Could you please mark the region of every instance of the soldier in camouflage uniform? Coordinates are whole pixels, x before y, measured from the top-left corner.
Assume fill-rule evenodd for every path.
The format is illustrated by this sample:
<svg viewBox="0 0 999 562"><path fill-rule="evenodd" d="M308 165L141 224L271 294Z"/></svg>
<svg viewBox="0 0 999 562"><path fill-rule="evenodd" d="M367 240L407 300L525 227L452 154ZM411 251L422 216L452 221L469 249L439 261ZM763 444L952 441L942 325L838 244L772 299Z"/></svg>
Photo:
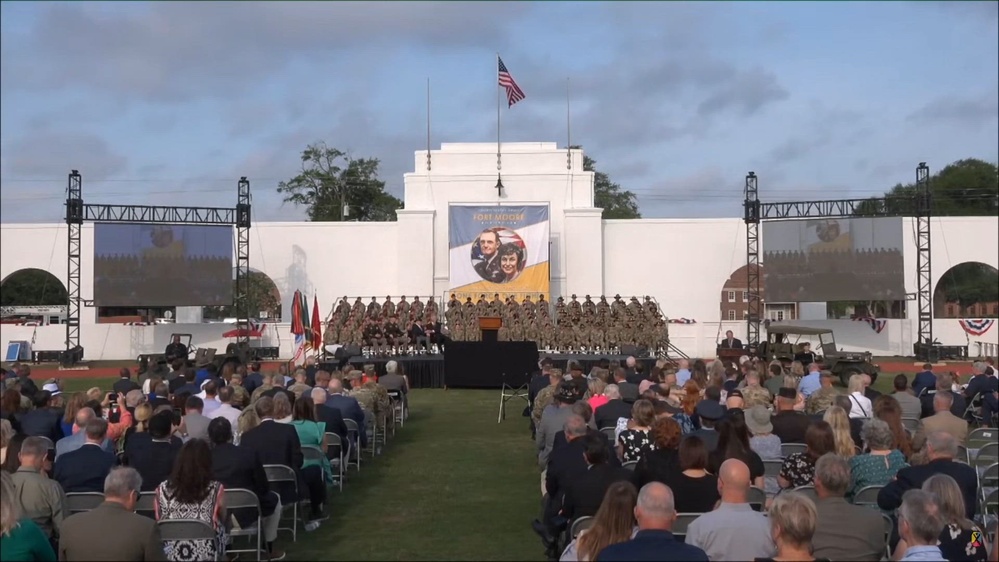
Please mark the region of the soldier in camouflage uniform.
<svg viewBox="0 0 999 562"><path fill-rule="evenodd" d="M610 315L610 306L607 301L605 296L601 296L598 303L596 303L595 308L595 312L598 317L605 317Z"/></svg>
<svg viewBox="0 0 999 562"><path fill-rule="evenodd" d="M379 428L385 427L392 409L391 402L387 389L373 380L371 380L363 384L362 388L369 389L374 393L376 398L375 403L375 418Z"/></svg>
<svg viewBox="0 0 999 562"><path fill-rule="evenodd" d="M396 307L390 296L386 296L385 301L382 305L381 315L386 318L394 316L396 311Z"/></svg>
<svg viewBox="0 0 999 562"><path fill-rule="evenodd" d="M554 402L555 391L563 379L561 370L553 368L549 372L549 385L539 391L534 400L532 411L532 419L536 428L540 423L542 415L546 407Z"/></svg>
<svg viewBox="0 0 999 562"><path fill-rule="evenodd" d="M365 307L362 301L361 297L357 297L351 309L351 315L363 315L365 311Z"/></svg>
<svg viewBox="0 0 999 562"><path fill-rule="evenodd" d="M431 315L438 317L439 315L439 310L438 305L435 301L433 296L429 297L425 307L423 307L423 317L427 318Z"/></svg>
<svg viewBox="0 0 999 562"><path fill-rule="evenodd" d="M590 331L590 343L594 351L599 350L602 352L607 349L606 333L599 326L593 325Z"/></svg>
<svg viewBox="0 0 999 562"><path fill-rule="evenodd" d="M532 320L536 318L536 308L535 304L531 299L530 295L525 295L524 299L521 304L521 309L523 313L525 319Z"/></svg>
<svg viewBox="0 0 999 562"><path fill-rule="evenodd" d="M839 395L839 391L833 386L834 376L829 370L823 370L820 374L820 378L821 388L810 395L806 401L806 413L811 414L817 414L826 410L834 404L835 397Z"/></svg>
<svg viewBox="0 0 999 562"><path fill-rule="evenodd" d="M741 389L744 401L744 409L748 409L759 404L767 408L772 402L772 397L769 391L760 385L759 374L755 371L750 370L747 374L745 381L745 387Z"/></svg>
<svg viewBox="0 0 999 562"><path fill-rule="evenodd" d="M626 305L619 294L615 295L613 303L610 305L611 309L612 316L616 318L621 318L626 312Z"/></svg>
<svg viewBox="0 0 999 562"><path fill-rule="evenodd" d="M376 318L380 316L381 312L381 305L377 301L376 297L371 297L371 300L367 307L366 312L368 318Z"/></svg>
<svg viewBox="0 0 999 562"><path fill-rule="evenodd" d="M570 315L574 321L579 319L582 315L582 309L581 305L577 299L577 297L574 293L571 297L571 301L568 305Z"/></svg>
<svg viewBox="0 0 999 562"><path fill-rule="evenodd" d="M659 312L657 304L652 300L650 296L645 296L645 309L647 317L652 318L657 317Z"/></svg>
<svg viewBox="0 0 999 562"><path fill-rule="evenodd" d="M488 312L490 316L498 316L502 317L503 309L503 303L500 297L499 293L495 293L492 299L489 304Z"/></svg>
<svg viewBox="0 0 999 562"><path fill-rule="evenodd" d="M563 297L559 296L557 300L555 306L555 320L560 324L564 322L568 321L568 317L567 306Z"/></svg>
<svg viewBox="0 0 999 562"><path fill-rule="evenodd" d="M401 296L400 300L396 306L396 314L400 317L403 322L408 322L410 318L411 311L411 307L405 296Z"/></svg>
<svg viewBox="0 0 999 562"><path fill-rule="evenodd" d="M402 297L402 302L400 302L399 307L406 306L408 316L415 320L423 321L425 307L424 303L420 300L419 296L415 296L411 304L405 302L405 296Z"/></svg>
<svg viewBox="0 0 999 562"><path fill-rule="evenodd" d="M595 315L596 307L595 303L592 300L590 295L586 295L584 302L582 305L582 311L585 316L591 316Z"/></svg>
<svg viewBox="0 0 999 562"><path fill-rule="evenodd" d="M476 321L478 316L476 315L475 305L472 301L471 296L467 297L465 302L462 306L462 312L463 318L467 323Z"/></svg>
<svg viewBox="0 0 999 562"><path fill-rule="evenodd" d="M339 302L334 312L335 316L341 321L346 319L350 312L350 306L347 301L347 297L345 295Z"/></svg>
<svg viewBox="0 0 999 562"><path fill-rule="evenodd" d="M540 294L537 301L536 310L537 315L542 318L550 318L550 314L549 303L545 298L544 294Z"/></svg>

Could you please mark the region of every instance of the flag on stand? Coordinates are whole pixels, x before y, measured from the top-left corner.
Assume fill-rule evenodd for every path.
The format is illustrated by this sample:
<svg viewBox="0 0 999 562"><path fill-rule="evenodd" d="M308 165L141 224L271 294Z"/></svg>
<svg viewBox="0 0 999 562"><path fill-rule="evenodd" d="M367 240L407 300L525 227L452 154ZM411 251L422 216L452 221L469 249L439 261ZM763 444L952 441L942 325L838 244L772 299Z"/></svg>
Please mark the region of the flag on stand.
<svg viewBox="0 0 999 562"><path fill-rule="evenodd" d="M312 313L311 327L312 335L312 348L316 351L317 355L322 349L323 342L322 337L321 321L317 296L314 296L314 301Z"/></svg>
<svg viewBox="0 0 999 562"><path fill-rule="evenodd" d="M291 331L294 336L295 346L295 351L292 362L297 365L304 361L305 349L305 331L302 319L303 318L302 309L303 298L300 292L296 290L292 301L291 324Z"/></svg>
<svg viewBox="0 0 999 562"><path fill-rule="evenodd" d="M526 95L517 84L501 59L497 55L498 65L498 79L499 85L505 88L508 101L508 107L512 107L516 103L524 99Z"/></svg>
<svg viewBox="0 0 999 562"><path fill-rule="evenodd" d="M308 305L306 297L302 294L301 299L302 303L300 308L301 312L304 338L304 351L307 352L312 349L313 342L312 339L313 334L311 328L311 323Z"/></svg>

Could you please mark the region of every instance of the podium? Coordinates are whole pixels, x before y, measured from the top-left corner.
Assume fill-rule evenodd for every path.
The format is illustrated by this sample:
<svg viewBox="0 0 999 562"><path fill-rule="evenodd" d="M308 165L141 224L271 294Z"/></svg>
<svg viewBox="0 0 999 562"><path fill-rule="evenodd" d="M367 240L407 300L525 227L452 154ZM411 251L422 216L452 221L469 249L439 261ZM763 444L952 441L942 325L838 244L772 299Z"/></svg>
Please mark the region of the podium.
<svg viewBox="0 0 999 562"><path fill-rule="evenodd" d="M478 321L481 334L481 341L494 343L498 341L498 331L502 326L502 318L498 317L479 317Z"/></svg>
<svg viewBox="0 0 999 562"><path fill-rule="evenodd" d="M716 357L722 360L729 360L737 363L740 358L744 355L749 355L748 350L737 348L724 348L719 345L716 349Z"/></svg>

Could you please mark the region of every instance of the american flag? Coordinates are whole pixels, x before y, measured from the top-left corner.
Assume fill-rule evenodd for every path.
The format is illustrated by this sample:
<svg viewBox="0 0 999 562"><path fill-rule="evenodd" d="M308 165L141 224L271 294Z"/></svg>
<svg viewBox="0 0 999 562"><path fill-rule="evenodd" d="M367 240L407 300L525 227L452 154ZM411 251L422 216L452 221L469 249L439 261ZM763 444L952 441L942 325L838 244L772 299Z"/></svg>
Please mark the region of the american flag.
<svg viewBox="0 0 999 562"><path fill-rule="evenodd" d="M507 95L508 103L508 107L512 107L516 103L524 99L526 95L517 84L501 59L498 57L498 81L499 85L505 88Z"/></svg>

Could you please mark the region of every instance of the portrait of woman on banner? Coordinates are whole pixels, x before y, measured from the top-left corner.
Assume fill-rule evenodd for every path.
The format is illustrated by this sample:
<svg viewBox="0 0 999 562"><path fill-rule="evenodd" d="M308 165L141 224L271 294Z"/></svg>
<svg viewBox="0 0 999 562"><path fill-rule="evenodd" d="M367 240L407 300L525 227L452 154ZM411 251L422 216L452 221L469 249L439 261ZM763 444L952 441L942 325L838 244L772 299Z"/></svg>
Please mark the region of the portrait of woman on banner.
<svg viewBox="0 0 999 562"><path fill-rule="evenodd" d="M524 269L525 262L524 249L512 241L501 245L498 252L499 256L500 268L503 274L502 283L508 283L514 281Z"/></svg>

